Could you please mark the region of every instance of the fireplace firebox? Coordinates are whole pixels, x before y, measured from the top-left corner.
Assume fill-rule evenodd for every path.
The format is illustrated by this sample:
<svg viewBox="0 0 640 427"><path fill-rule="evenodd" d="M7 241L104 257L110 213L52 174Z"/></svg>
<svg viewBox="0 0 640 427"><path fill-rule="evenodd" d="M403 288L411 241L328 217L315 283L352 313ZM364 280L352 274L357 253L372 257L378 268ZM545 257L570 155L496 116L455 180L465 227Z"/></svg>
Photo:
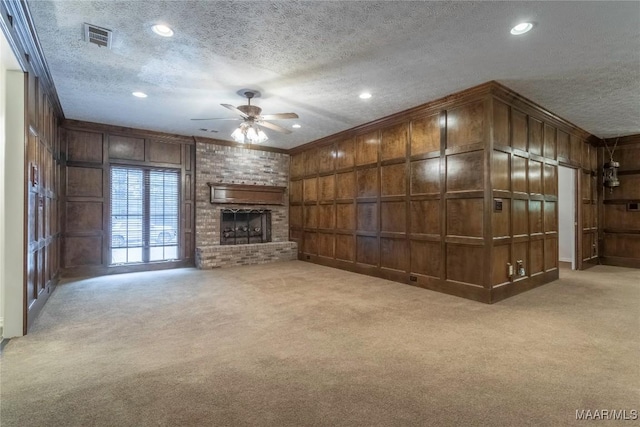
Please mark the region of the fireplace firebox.
<svg viewBox="0 0 640 427"><path fill-rule="evenodd" d="M221 209L220 245L236 245L271 242L271 211L259 209Z"/></svg>

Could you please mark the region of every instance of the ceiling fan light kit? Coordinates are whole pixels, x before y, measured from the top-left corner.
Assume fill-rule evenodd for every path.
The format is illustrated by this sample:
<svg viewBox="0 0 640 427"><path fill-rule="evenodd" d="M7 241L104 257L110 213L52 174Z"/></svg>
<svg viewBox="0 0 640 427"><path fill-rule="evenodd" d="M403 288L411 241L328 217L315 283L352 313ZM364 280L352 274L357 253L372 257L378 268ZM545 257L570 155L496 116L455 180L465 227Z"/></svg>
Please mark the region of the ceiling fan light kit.
<svg viewBox="0 0 640 427"><path fill-rule="evenodd" d="M231 136L233 140L239 143L248 143L252 144L265 142L269 139L265 132L260 127L265 127L275 131L287 134L291 134L291 131L280 126L265 120L291 119L295 119L299 116L295 113L279 113L275 114L261 115L262 109L257 106L251 105L251 99L255 97L260 96L260 92L252 90L242 90L242 95L246 97L249 102L245 105L241 105L237 107L229 104L220 104L224 107L240 115L241 119L231 119L244 121L232 132ZM214 118L212 119L191 119L194 120L230 120L227 118Z"/></svg>

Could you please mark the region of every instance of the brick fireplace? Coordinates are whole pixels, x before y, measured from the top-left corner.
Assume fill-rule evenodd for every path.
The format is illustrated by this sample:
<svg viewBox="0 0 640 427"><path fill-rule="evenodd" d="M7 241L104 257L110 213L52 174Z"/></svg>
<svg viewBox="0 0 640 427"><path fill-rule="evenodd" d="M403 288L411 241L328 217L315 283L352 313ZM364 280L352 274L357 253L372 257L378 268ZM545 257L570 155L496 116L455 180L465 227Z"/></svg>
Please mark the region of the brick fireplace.
<svg viewBox="0 0 640 427"><path fill-rule="evenodd" d="M241 265L260 264L269 262L297 259L297 243L289 241L288 220L288 202L289 158L288 154L196 142L196 267L204 269ZM230 214L234 214L237 224L229 224ZM270 221L270 231L266 233L266 219Z"/></svg>

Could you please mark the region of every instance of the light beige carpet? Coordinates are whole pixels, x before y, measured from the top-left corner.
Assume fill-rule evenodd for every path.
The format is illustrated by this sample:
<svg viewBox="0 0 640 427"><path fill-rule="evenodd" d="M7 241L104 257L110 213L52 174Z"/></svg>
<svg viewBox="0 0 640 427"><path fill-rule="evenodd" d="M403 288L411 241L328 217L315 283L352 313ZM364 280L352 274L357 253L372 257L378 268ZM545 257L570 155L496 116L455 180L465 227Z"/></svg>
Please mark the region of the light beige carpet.
<svg viewBox="0 0 640 427"><path fill-rule="evenodd" d="M28 336L9 341L1 360L0 421L2 426L247 426L375 426L418 425L465 426L586 425L576 419L576 410L639 410L640 394L640 270L598 266L586 272L561 271L560 280L491 306L401 284L295 261L257 266L203 271L188 269L101 277L61 284L50 299Z"/></svg>

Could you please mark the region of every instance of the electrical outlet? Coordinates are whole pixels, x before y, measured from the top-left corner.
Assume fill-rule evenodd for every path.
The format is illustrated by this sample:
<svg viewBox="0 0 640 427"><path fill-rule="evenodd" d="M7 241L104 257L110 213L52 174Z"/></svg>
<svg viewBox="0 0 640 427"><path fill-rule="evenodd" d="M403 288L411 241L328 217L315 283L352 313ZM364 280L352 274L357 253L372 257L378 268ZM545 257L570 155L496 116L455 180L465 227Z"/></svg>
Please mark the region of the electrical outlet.
<svg viewBox="0 0 640 427"><path fill-rule="evenodd" d="M507 263L507 265L508 277L512 277L514 274L514 267L511 263Z"/></svg>
<svg viewBox="0 0 640 427"><path fill-rule="evenodd" d="M522 277L526 275L526 270L525 272L524 264L522 260L517 260L516 263L517 267L517 271L518 275Z"/></svg>

